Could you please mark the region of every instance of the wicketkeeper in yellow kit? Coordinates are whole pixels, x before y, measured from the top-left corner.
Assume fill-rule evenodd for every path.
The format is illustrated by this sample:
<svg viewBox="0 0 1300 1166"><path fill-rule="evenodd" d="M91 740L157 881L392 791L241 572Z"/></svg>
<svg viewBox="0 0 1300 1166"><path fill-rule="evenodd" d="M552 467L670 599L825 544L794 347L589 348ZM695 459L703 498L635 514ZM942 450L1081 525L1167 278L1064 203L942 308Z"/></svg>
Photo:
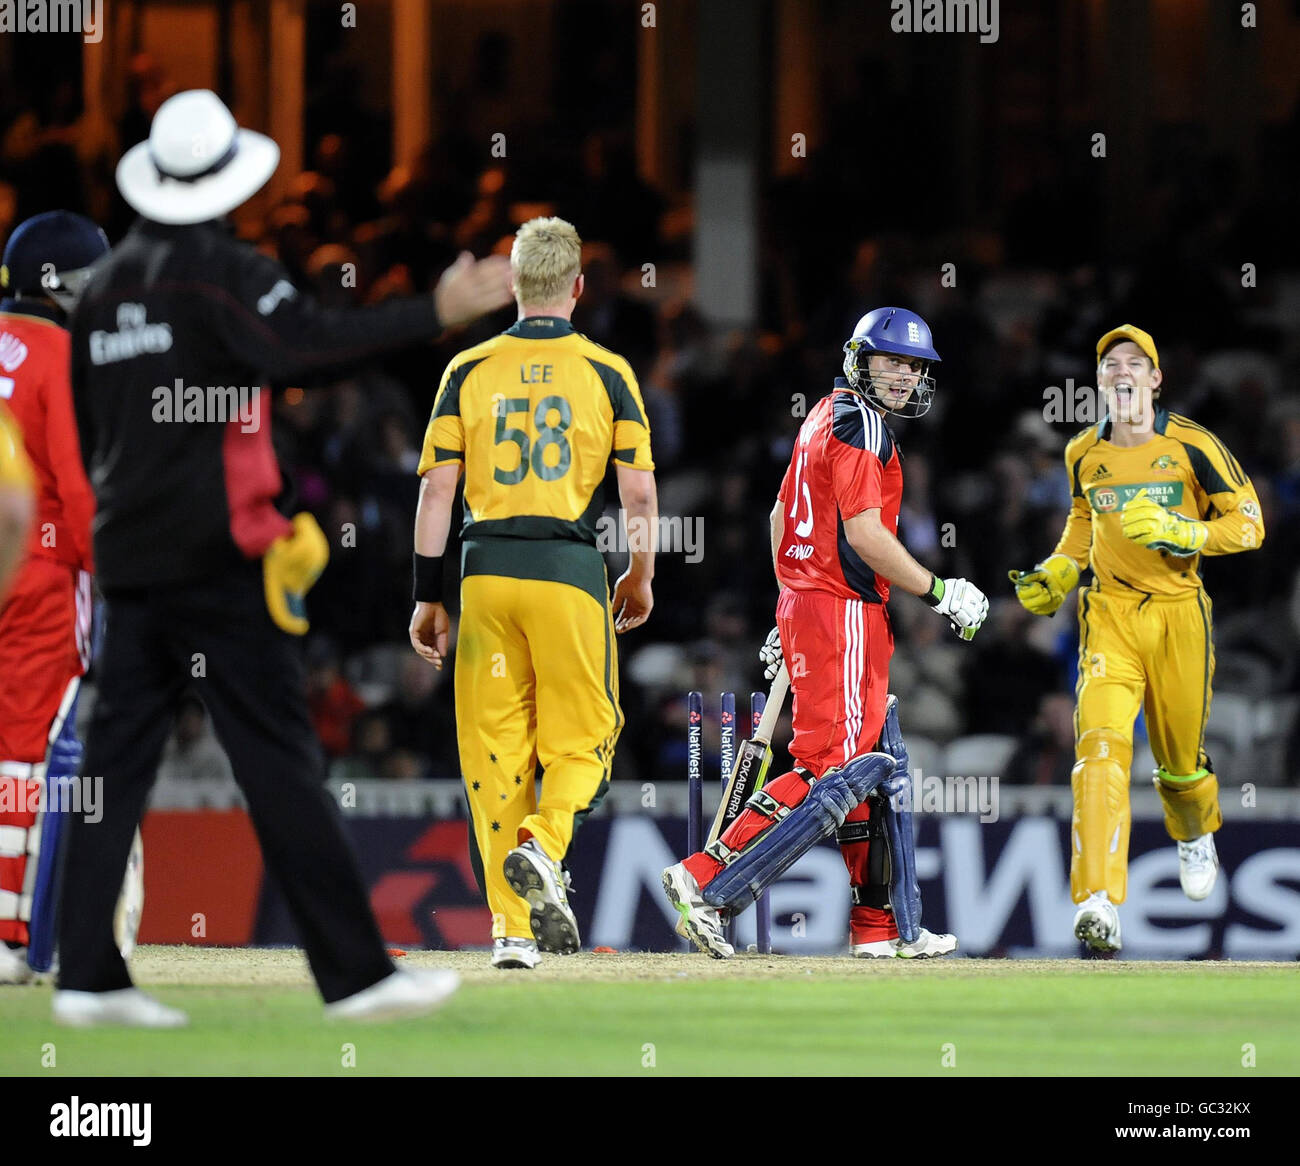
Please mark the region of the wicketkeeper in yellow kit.
<svg viewBox="0 0 1300 1166"><path fill-rule="evenodd" d="M442 564L457 481L465 473L461 603L455 679L459 753L493 924L493 967L533 968L544 951L571 954L581 946L562 864L578 825L604 795L621 726L615 634L642 624L650 613L657 506L647 418L636 380L626 360L577 333L568 320L583 289L578 232L563 219L545 218L525 222L516 235L510 258L519 319L509 330L454 357L441 380L418 469L422 477L415 532L415 609L409 631L414 650L439 668L447 652L449 619L442 601ZM603 481L613 461L633 554L611 597L595 525L603 510ZM544 768L540 801L534 789L538 762Z"/></svg>
<svg viewBox="0 0 1300 1166"><path fill-rule="evenodd" d="M1202 745L1214 669L1211 604L1198 572L1200 557L1255 549L1264 541L1264 527L1257 493L1237 461L1213 432L1156 404L1163 380L1156 346L1150 334L1130 324L1108 331L1097 343L1097 384L1107 411L1101 422L1074 436L1064 454L1073 494L1072 508L1055 552L1030 572L1010 572L1020 601L1032 613L1053 615L1089 565L1094 579L1078 596L1080 643L1073 798L1071 881L1076 936L1095 950L1112 953L1122 946L1117 906L1126 896L1133 724L1139 708L1144 708L1166 828L1178 845L1181 887L1191 900L1205 899L1214 886L1219 864L1212 835L1221 825L1217 779Z"/></svg>

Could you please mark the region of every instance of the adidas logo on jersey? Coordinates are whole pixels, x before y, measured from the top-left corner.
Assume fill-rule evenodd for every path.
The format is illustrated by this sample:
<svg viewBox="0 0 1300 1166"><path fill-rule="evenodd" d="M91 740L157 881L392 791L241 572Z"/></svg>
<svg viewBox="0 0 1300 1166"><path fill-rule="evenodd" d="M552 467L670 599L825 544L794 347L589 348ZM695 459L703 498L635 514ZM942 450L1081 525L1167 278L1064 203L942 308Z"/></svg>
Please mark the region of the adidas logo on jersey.
<svg viewBox="0 0 1300 1166"><path fill-rule="evenodd" d="M1095 482L1103 480L1111 476L1110 472L1104 464L1101 464L1093 471L1088 480L1091 482Z"/></svg>

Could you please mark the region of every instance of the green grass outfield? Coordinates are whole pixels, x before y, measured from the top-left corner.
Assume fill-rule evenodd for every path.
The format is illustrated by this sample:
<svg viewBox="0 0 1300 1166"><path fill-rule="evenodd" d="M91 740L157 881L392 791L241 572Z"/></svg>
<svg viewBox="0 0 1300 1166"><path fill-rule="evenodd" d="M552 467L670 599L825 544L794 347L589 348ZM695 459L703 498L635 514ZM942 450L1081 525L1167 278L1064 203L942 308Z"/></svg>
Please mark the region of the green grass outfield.
<svg viewBox="0 0 1300 1166"><path fill-rule="evenodd" d="M403 963L456 967L466 984L441 1012L428 1018L378 1025L326 1024L299 952L279 950L144 948L132 963L137 980L162 1000L190 1011L193 1025L182 1031L66 1030L51 1023L49 986L0 987L0 1074L8 1076L587 1074L613 1075L684 1074L1147 1076L1171 1078L1300 1075L1300 966L1293 964L943 960L919 962L743 956L722 964L696 955L584 955L549 958L538 972L492 972L483 953L412 953ZM1243 1045L1253 1045L1255 1066L1243 1066Z"/></svg>

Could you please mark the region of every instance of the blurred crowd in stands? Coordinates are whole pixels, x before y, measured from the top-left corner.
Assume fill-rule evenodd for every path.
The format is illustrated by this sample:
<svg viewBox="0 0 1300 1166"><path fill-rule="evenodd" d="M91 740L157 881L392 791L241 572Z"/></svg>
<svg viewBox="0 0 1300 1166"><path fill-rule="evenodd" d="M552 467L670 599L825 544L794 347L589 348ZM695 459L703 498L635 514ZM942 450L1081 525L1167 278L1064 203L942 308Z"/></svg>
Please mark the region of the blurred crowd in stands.
<svg viewBox="0 0 1300 1166"><path fill-rule="evenodd" d="M968 646L923 604L900 593L889 604L897 644L891 679L918 754L939 767L952 743L980 734L1004 780L1034 785L1069 782L1077 640L1072 601L1052 620L1032 618L1015 604L1006 571L1029 567L1053 549L1070 499L1061 456L1067 437L1095 418L1047 419L1052 386L1092 385L1096 336L1124 320L1152 331L1162 352L1166 406L1214 429L1255 479L1268 530L1263 551L1204 562L1216 620L1218 680L1209 751L1225 780L1294 785L1300 764L1294 708L1300 688L1300 404L1299 255L1285 200L1295 188L1293 170L1259 167L1269 184L1255 188L1189 137L1169 145L1175 164L1146 208L1147 245L1110 266L1087 257L1100 212L1088 188L1028 189L981 232L892 203L868 181L866 153L822 148L798 175L766 184L760 228L761 317L751 331L712 329L690 299L690 200L667 198L638 178L630 136L617 130L534 144L516 134L506 161L451 129L410 166L385 171L370 126L321 106L309 110L309 168L247 233L320 300L345 306L428 290L458 251L505 249L518 222L543 212L571 218L585 239L586 292L573 318L577 329L627 357L637 372L649 414L662 513L690 519L704 555L669 550L659 558L652 619L620 642L625 723L615 777L667 781L685 776L685 692L702 689L712 713L707 747L716 753L716 695L765 687L756 653L773 620L775 597L766 524L801 418L840 372L841 347L859 316L878 304L903 303L927 315L942 359L932 413L894 426L904 457L903 542L939 574L968 576L992 597L990 621ZM457 777L452 674L428 669L408 648L410 546L422 433L442 370L452 353L511 324L511 312L329 383L276 386L275 437L297 507L313 510L333 543L331 563L309 600L313 629L306 643L312 713L335 775L397 779ZM130 222L111 187L112 153L142 138L167 85L150 61L135 62L135 105L104 143L58 104L6 113L0 145L0 235L23 216L60 205L98 215L116 239ZM163 764L167 773L220 775L224 762L197 701L186 706ZM1243 287L1242 262L1259 262L1258 287Z"/></svg>

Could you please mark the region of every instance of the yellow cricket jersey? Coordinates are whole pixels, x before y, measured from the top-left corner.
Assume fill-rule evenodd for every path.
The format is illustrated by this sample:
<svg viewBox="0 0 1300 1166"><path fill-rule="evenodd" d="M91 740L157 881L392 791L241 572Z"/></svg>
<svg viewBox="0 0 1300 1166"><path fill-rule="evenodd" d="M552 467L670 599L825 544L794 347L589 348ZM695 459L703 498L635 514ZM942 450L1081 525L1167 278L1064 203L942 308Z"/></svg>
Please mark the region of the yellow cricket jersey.
<svg viewBox="0 0 1300 1166"><path fill-rule="evenodd" d="M1067 445L1065 459L1074 501L1056 552L1070 556L1082 569L1090 564L1099 585L1162 596L1200 591L1199 554L1183 557L1146 548L1123 536L1119 509L1140 490L1183 517L1206 521L1209 533L1201 555L1230 554L1259 547L1265 536L1259 500L1250 479L1216 435L1189 419L1156 407L1153 438L1133 448L1111 444L1109 418L1077 434Z"/></svg>
<svg viewBox="0 0 1300 1166"><path fill-rule="evenodd" d="M561 317L528 317L504 332L455 356L444 373L426 432L418 473L456 460L464 463L465 540L495 537L572 540L595 546L597 521L603 508L603 483L610 463L653 471L647 417L636 378L625 359L584 337Z"/></svg>
<svg viewBox="0 0 1300 1166"><path fill-rule="evenodd" d="M12 414L0 401L0 485L15 487L31 492L34 488L34 474L26 454L20 430Z"/></svg>

